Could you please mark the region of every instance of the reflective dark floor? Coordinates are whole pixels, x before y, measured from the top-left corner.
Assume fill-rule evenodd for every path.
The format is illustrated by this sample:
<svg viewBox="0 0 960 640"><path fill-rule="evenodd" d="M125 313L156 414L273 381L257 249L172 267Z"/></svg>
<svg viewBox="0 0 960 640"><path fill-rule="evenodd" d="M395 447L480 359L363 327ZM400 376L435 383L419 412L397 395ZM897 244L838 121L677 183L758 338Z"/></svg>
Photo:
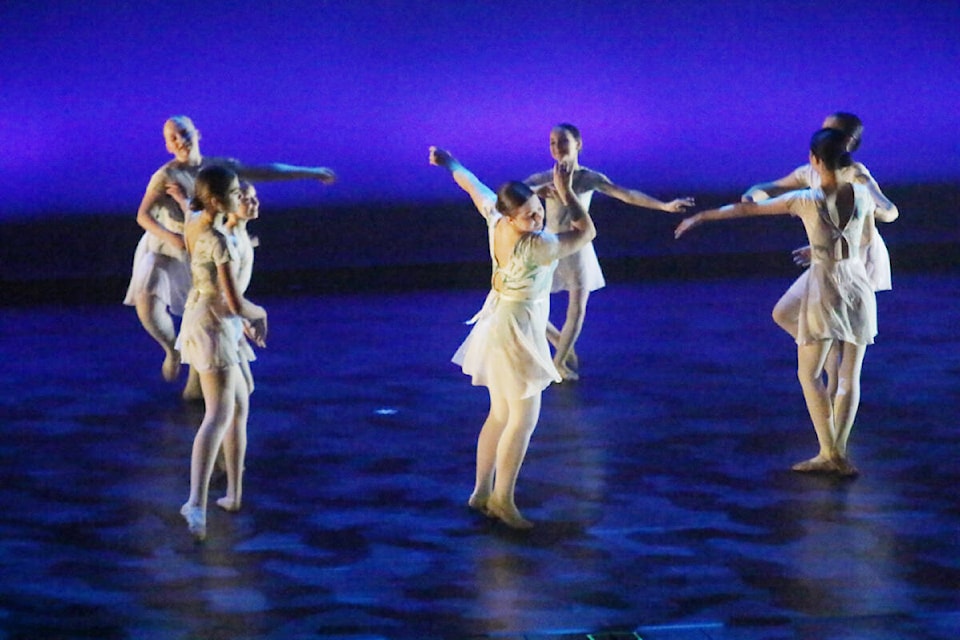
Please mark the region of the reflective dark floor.
<svg viewBox="0 0 960 640"><path fill-rule="evenodd" d="M790 464L815 453L815 441L795 375L795 348L769 319L769 309L790 282L783 278L615 284L593 296L580 346L582 381L548 388L541 420L520 478L517 501L536 528L517 534L471 513L464 505L472 485L474 443L488 400L449 360L486 292L464 291L267 298L272 335L256 364L244 509L237 515L211 509L206 543L194 544L177 510L187 496L189 449L201 412L160 379L161 353L139 327L133 310L118 305L3 309L0 344L3 432L0 449L0 639L41 638L164 639L170 638L515 639L571 638L669 640L816 638L954 639L960 636L960 428L960 338L956 329L960 275L898 276L895 291L879 295L881 334L865 359L862 405L850 449L863 474L855 480L802 476L789 471Z"/></svg>

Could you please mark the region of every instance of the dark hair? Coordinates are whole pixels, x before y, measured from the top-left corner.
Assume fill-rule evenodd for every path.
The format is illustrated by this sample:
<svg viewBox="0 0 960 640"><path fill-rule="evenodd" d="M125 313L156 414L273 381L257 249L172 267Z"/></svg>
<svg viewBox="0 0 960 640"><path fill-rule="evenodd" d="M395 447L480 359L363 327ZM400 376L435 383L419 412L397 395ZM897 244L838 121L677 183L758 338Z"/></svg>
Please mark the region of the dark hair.
<svg viewBox="0 0 960 640"><path fill-rule="evenodd" d="M836 121L836 128L844 133L848 139L848 152L854 152L859 148L861 141L863 129L863 124L859 117L854 114L847 112L836 112L828 116Z"/></svg>
<svg viewBox="0 0 960 640"><path fill-rule="evenodd" d="M512 217L514 211L525 204L534 194L533 189L521 181L511 181L502 185L497 191L496 210L503 214Z"/></svg>
<svg viewBox="0 0 960 640"><path fill-rule="evenodd" d="M572 124L568 123L560 123L556 125L555 124L554 129L559 129L565 131L571 135L577 143L578 145L582 146L582 137L580 131L577 127Z"/></svg>
<svg viewBox="0 0 960 640"><path fill-rule="evenodd" d="M810 144L810 152L831 170L835 170L843 166L844 160L849 160L849 154L846 148L848 138L842 130L830 128L824 128L819 130L812 136Z"/></svg>
<svg viewBox="0 0 960 640"><path fill-rule="evenodd" d="M225 200L233 181L237 178L237 174L232 170L223 166L215 165L201 169L197 176L195 184L195 193L190 206L192 211L202 211L211 206L211 199L215 197L221 201Z"/></svg>

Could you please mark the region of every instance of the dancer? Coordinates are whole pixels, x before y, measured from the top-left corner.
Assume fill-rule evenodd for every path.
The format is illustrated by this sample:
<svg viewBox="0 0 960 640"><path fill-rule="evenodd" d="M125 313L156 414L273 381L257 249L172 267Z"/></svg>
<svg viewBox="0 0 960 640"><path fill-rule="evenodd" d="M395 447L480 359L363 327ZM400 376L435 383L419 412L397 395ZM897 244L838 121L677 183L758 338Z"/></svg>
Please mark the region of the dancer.
<svg viewBox="0 0 960 640"><path fill-rule="evenodd" d="M142 326L164 351L165 356L161 370L164 379L172 383L178 378L181 359L175 348L176 332L172 315L182 315L186 294L190 286L190 274L183 236L184 213L189 210L187 202L193 194L195 177L203 167L214 165L228 166L244 178L251 180L274 180L315 179L325 184L334 182L336 177L333 171L324 167L302 167L276 163L248 167L233 159L202 157L199 144L200 134L189 117L173 116L165 122L163 129L166 148L173 158L154 173L150 180L137 212L137 223L145 230L134 255L133 272L123 304L135 307ZM191 371L182 395L186 400L200 399L200 388L195 372Z"/></svg>
<svg viewBox="0 0 960 640"><path fill-rule="evenodd" d="M850 477L859 473L848 456L847 445L860 401L860 374L865 351L877 333L875 294L859 254L862 245L868 244L874 234L874 215L877 205L868 188L858 183L844 181L841 163L846 155L847 137L839 130L824 128L815 133L810 144L810 164L818 176L819 186L791 192L759 203L748 201L702 212L683 220L674 233L677 239L695 226L707 221L759 215L793 214L803 221L811 248L811 265L802 287L796 339L798 346L798 375L806 403L819 443L817 456L792 466L797 472L831 472ZM837 394L832 399L821 378L825 359L834 343L841 349Z"/></svg>
<svg viewBox="0 0 960 640"><path fill-rule="evenodd" d="M241 367L240 342L245 322L248 335L258 346L265 346L267 315L263 308L245 299L239 289L233 264L237 262L236 251L217 224L217 217L235 212L240 205L241 193L236 173L226 167L214 165L201 170L196 177L196 191L190 207L198 212L186 226L186 244L191 257L192 288L189 293L177 346L186 362L197 370L205 404L205 415L194 440L191 459L190 496L180 510L192 535L201 540L206 536L206 513L210 479L217 453L223 444L227 475L227 493L216 504L228 511L235 511L241 508L249 392Z"/></svg>
<svg viewBox="0 0 960 640"><path fill-rule="evenodd" d="M245 295L251 280L254 261L254 249L259 243L258 239L249 235L246 223L259 217L259 201L255 186L248 182L240 181L241 194L239 206L235 212L229 212L223 226L223 232L236 250L237 258L235 269L235 278L239 294ZM257 358L243 335L241 336L240 349L241 356L240 365L250 394L255 390L250 363Z"/></svg>
<svg viewBox="0 0 960 640"><path fill-rule="evenodd" d="M560 331L548 320L547 331L548 339L555 348L554 362L563 379L573 381L579 378L575 345L583 326L589 293L606 285L592 242L587 243L581 250L560 260L554 275L551 292L568 291L568 303L564 323ZM577 198L583 208L589 211L594 190L631 205L668 212L682 212L694 203L692 197L663 202L639 191L618 186L603 174L579 165L579 153L582 148L582 138L579 129L571 124L563 123L555 126L550 133L550 151L554 161L570 166L574 172L573 188ZM558 233L569 229L571 213L570 207L551 195L552 170L531 175L524 183L546 195L546 226L551 233Z"/></svg>
<svg viewBox="0 0 960 640"><path fill-rule="evenodd" d="M527 529L533 526L517 509L514 497L517 478L531 437L539 418L542 389L562 379L551 358L545 332L549 311L549 289L556 261L586 246L597 235L592 220L573 192L573 167L558 162L552 171L556 196L567 206L568 230L555 234L543 230L544 211L540 200L530 187L518 181L505 183L495 194L446 151L430 146L430 163L448 169L459 186L469 194L475 206L487 221L492 269L491 290L470 333L453 358L475 385L488 387L491 408L478 437L476 460L476 483L468 502L470 507L497 519L514 529Z"/></svg>
<svg viewBox="0 0 960 640"><path fill-rule="evenodd" d="M851 113L837 112L828 116L823 123L823 128L835 129L843 133L847 139L846 152L840 161L839 175L843 181L865 185L876 202L875 220L887 223L895 221L899 215L898 209L883 193L878 184L864 165L853 160L849 155L861 145L863 126L860 118ZM786 176L777 180L752 186L742 196L742 201L760 202L769 197L799 189L819 187L819 176L809 163L799 167ZM875 291L891 290L892 282L889 252L878 230L860 254ZM799 295L802 290L806 276L806 271L777 303L773 310L773 320L794 338L796 337L800 300ZM794 260L801 266L808 267L810 259L810 246L805 246L794 251Z"/></svg>
<svg viewBox="0 0 960 640"><path fill-rule="evenodd" d="M846 152L840 162L840 175L845 182L855 182L866 186L877 204L875 219L884 222L894 222L899 214L897 207L885 196L867 168L861 163L853 161L850 154L858 149L861 143L863 128L861 119L852 113L836 112L825 118L822 127L839 130L847 137ZM777 180L752 186L741 197L742 201L759 201L793 190L819 186L819 177L809 163L799 167L786 176ZM889 253L879 231L875 231L870 242L861 250L861 257L875 291L891 290L892 286L891 269ZM801 296L808 274L805 270L776 303L772 311L773 320L793 338L797 338ZM836 346L827 357L824 367L830 396L834 397L837 390L837 376L840 354ZM794 250L793 257L797 266L808 267L810 262L810 246L805 246Z"/></svg>

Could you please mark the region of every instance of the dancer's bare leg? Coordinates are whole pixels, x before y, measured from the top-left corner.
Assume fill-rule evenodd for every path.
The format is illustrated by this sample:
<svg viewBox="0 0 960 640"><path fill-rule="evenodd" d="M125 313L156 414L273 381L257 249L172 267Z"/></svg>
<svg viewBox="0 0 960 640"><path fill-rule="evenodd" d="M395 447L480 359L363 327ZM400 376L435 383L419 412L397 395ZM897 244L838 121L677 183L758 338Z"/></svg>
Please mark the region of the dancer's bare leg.
<svg viewBox="0 0 960 640"><path fill-rule="evenodd" d="M509 411L506 399L491 389L490 394L490 410L478 437L476 455L476 477L474 489L467 504L474 509L486 513L488 501L492 493L496 466L497 447L504 429L506 425Z"/></svg>
<svg viewBox="0 0 960 640"><path fill-rule="evenodd" d="M838 471L835 461L835 434L833 408L822 378L823 364L831 345L831 341L820 341L798 346L798 376L810 417L816 433L819 445L818 455L811 459L795 464L793 470L803 472Z"/></svg>
<svg viewBox="0 0 960 640"><path fill-rule="evenodd" d="M549 343L556 349L560 341L561 333L552 322L548 321L547 326L547 338ZM567 367L575 371L579 368L579 362L578 357L573 346L570 347L566 360Z"/></svg>
<svg viewBox="0 0 960 640"><path fill-rule="evenodd" d="M785 331L795 340L798 334L799 326L799 320L800 300L788 291L778 301L775 305L772 311L772 317L775 323Z"/></svg>
<svg viewBox="0 0 960 640"><path fill-rule="evenodd" d="M188 368L188 377L181 395L184 401L198 401L203 399L203 396L198 372L190 365Z"/></svg>
<svg viewBox="0 0 960 640"><path fill-rule="evenodd" d="M214 466L214 462L226 431L234 417L236 398L236 386L239 382L241 374L238 366L199 373L205 404L205 414L194 440L191 459L190 492L188 500L181 509L192 534L199 539L204 539L206 532L206 514L210 479Z"/></svg>
<svg viewBox="0 0 960 640"><path fill-rule="evenodd" d="M138 318L146 332L164 349L165 357L161 370L164 380L172 382L177 379L180 369L180 353L175 349L176 333L173 320L164 302L146 290L137 295L135 302L135 307Z"/></svg>
<svg viewBox="0 0 960 640"><path fill-rule="evenodd" d="M585 317L588 298L590 291L582 290L569 290L568 305L565 320L557 341L554 357L554 363L564 380L576 380L580 377L571 367L569 361L570 355L581 332Z"/></svg>
<svg viewBox="0 0 960 640"><path fill-rule="evenodd" d="M241 507L244 467L247 444L247 423L249 415L249 387L242 374L236 382L234 418L224 435L222 444L227 478L227 486L226 495L216 501L218 506L228 511L239 511Z"/></svg>
<svg viewBox="0 0 960 640"><path fill-rule="evenodd" d="M827 391L832 403L835 403L838 390L838 378L841 359L844 348L842 342L835 340L825 360L824 369L826 377ZM837 422L838 427L840 422Z"/></svg>
<svg viewBox="0 0 960 640"><path fill-rule="evenodd" d="M515 504L515 489L517 480L528 446L530 439L538 421L541 404L541 396L538 392L535 396L521 399L508 399L509 416L497 447L496 458L496 474L493 493L487 503L488 511L509 526L516 529L530 529L533 525L521 515Z"/></svg>
<svg viewBox="0 0 960 640"><path fill-rule="evenodd" d="M850 461L847 452L847 444L858 410L860 399L860 380L863 360L865 355L866 345L858 345L850 343L842 343L842 355L840 363L837 390L834 402L834 411L837 429L835 459L840 471L844 475L857 475L858 471Z"/></svg>
<svg viewBox="0 0 960 640"><path fill-rule="evenodd" d="M789 289L778 301L772 310L772 317L775 323L796 340L799 330L800 299L793 295ZM826 376L827 392L831 399L835 398L837 386L837 369L839 364L841 347L835 342L824 363L824 371Z"/></svg>

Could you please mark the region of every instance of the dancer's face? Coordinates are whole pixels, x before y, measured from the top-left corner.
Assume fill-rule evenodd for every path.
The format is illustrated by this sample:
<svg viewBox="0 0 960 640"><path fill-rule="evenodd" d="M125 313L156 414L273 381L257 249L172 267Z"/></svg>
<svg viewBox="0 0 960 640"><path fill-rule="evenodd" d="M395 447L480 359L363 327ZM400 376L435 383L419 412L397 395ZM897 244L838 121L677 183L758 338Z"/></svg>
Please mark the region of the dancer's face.
<svg viewBox="0 0 960 640"><path fill-rule="evenodd" d="M542 204L538 197L534 195L525 202L521 207L517 208L509 219L510 223L521 232L537 232L543 230L544 216L544 212Z"/></svg>
<svg viewBox="0 0 960 640"><path fill-rule="evenodd" d="M164 125L163 132L167 151L175 156L176 160L180 162L188 162L194 155L199 153L198 146L198 136L196 131L180 125L174 120L168 120Z"/></svg>
<svg viewBox="0 0 960 640"><path fill-rule="evenodd" d="M223 213L228 214L235 214L239 209L243 193L240 188L238 179L234 177L227 191L225 198L221 203Z"/></svg>
<svg viewBox="0 0 960 640"><path fill-rule="evenodd" d="M239 219L246 220L252 220L258 218L259 214L259 202L256 190L252 185L247 185L245 189L241 189L241 194L239 204L236 215Z"/></svg>
<svg viewBox="0 0 960 640"><path fill-rule="evenodd" d="M555 161L574 160L577 158L580 149L580 145L571 133L565 129L559 128L554 128L550 134L550 149L551 155Z"/></svg>

